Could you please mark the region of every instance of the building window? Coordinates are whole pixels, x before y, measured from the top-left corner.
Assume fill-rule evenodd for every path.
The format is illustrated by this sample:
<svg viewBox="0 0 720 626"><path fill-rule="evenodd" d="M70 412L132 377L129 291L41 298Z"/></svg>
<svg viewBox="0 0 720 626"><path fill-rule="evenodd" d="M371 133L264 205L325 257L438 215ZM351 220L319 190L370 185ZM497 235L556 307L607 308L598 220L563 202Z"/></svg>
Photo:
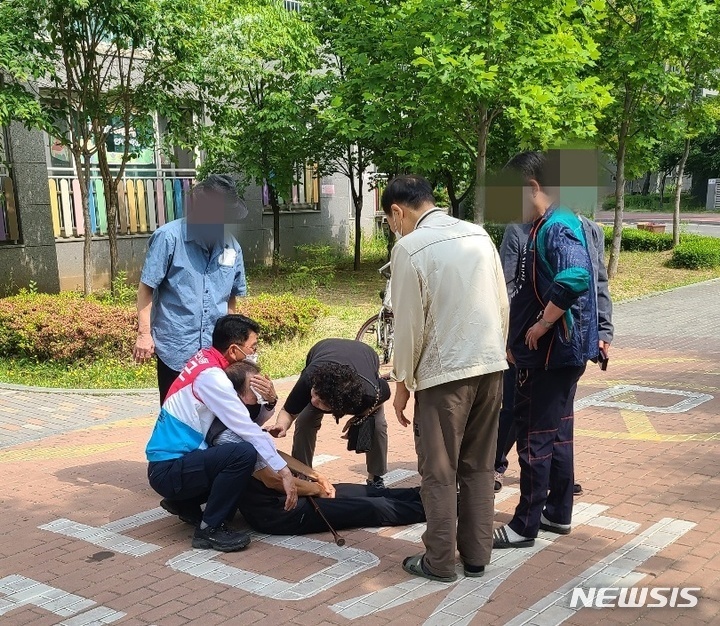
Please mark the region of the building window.
<svg viewBox="0 0 720 626"><path fill-rule="evenodd" d="M289 11L300 12L301 10L301 0L284 0L284 5L285 9Z"/></svg>
<svg viewBox="0 0 720 626"><path fill-rule="evenodd" d="M317 164L299 164L295 167L293 184L286 196L281 193L279 198L282 211L316 211L320 209L320 182L318 173ZM262 203L265 211L272 211L267 185L264 185L262 191Z"/></svg>

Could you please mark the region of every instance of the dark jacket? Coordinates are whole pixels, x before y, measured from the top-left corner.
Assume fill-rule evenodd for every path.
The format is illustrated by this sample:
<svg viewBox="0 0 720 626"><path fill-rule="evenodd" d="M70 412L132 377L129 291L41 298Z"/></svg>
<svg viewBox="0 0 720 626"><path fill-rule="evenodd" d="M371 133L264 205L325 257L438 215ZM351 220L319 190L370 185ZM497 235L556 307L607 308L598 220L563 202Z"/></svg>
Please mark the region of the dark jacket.
<svg viewBox="0 0 720 626"><path fill-rule="evenodd" d="M520 265L521 272L516 281L518 290L511 303L509 345L517 366L521 368L581 366L598 355L598 325L596 287L590 252L582 222L569 209L558 207L547 211L544 216L534 222L525 249L524 261ZM565 311L564 316L538 341L538 350L530 350L525 343L525 333L540 317L549 301Z"/></svg>
<svg viewBox="0 0 720 626"><path fill-rule="evenodd" d="M609 290L608 276L605 261L605 239L604 232L601 226L595 222L579 215L587 242L596 286L597 298L598 328L599 339L608 343L612 342L614 335L614 327L612 321L612 314L613 308Z"/></svg>
<svg viewBox="0 0 720 626"><path fill-rule="evenodd" d="M605 262L605 246L603 227L591 220L579 215L583 228L590 255L597 294L598 329L599 339L611 344L614 336L614 327L612 321L613 306L609 291L608 277ZM500 248L500 256L503 267L509 299L511 300L519 288L517 280L521 273L521 265L525 257L525 249L532 224L508 224Z"/></svg>

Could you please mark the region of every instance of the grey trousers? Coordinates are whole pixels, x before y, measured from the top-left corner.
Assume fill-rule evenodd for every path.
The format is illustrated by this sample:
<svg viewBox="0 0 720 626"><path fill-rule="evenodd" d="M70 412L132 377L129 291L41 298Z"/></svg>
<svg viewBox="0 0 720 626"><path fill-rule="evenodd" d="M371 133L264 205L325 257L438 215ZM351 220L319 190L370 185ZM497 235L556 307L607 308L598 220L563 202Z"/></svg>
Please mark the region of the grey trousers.
<svg viewBox="0 0 720 626"><path fill-rule="evenodd" d="M426 548L425 565L430 572L439 576L452 576L455 572L455 558L456 546L464 563L474 566L483 566L489 564L492 548L492 536L494 508L493 476L503 375L502 371L447 383L415 392L414 430L419 472L421 476L421 496L427 519L427 529L422 538ZM460 489L458 502L457 485Z"/></svg>
<svg viewBox="0 0 720 626"><path fill-rule="evenodd" d="M292 450L292 456L302 462L312 467L312 463L316 446L317 434L322 424L324 413L316 408L312 404L308 404L304 410L299 414L295 422ZM368 473L375 476L383 476L387 471L388 440L387 429L387 424L384 412L384 406L381 405L374 414L375 425L374 434L371 450L366 453L366 465Z"/></svg>

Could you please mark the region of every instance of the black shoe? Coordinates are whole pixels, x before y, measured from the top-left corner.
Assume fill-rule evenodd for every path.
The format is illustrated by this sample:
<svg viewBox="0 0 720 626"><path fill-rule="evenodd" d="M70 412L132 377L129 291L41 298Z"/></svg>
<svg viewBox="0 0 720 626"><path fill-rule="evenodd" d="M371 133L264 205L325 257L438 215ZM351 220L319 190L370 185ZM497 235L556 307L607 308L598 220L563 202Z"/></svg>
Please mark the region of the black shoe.
<svg viewBox="0 0 720 626"><path fill-rule="evenodd" d="M575 483L573 487L573 495L575 496L579 496L583 494L583 490L581 485L576 483Z"/></svg>
<svg viewBox="0 0 720 626"><path fill-rule="evenodd" d="M366 479L367 486L372 487L376 489L385 489L385 485L383 477L375 475L372 479Z"/></svg>
<svg viewBox="0 0 720 626"><path fill-rule="evenodd" d="M501 491L503 486L503 474L495 470L494 475L494 493L497 493Z"/></svg>
<svg viewBox="0 0 720 626"><path fill-rule="evenodd" d="M485 566L473 566L463 562L464 573L466 577L482 577L485 572Z"/></svg>
<svg viewBox="0 0 720 626"><path fill-rule="evenodd" d="M223 552L232 552L244 549L250 542L250 538L249 534L243 532L231 531L222 523L220 526L215 528L207 527L203 530L198 526L195 531L192 541L192 547L199 549L212 549Z"/></svg>
<svg viewBox="0 0 720 626"><path fill-rule="evenodd" d="M189 505L183 506L182 501L175 501L167 499L161 499L160 506L167 512L178 517L183 522L196 527L202 521L202 511L199 505Z"/></svg>

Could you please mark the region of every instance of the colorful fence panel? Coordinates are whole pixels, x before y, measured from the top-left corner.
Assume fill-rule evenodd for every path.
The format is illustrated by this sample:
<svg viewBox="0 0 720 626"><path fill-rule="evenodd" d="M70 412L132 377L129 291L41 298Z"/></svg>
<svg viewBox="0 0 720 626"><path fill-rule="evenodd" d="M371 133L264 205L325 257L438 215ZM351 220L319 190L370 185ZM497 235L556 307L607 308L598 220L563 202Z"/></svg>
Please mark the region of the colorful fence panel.
<svg viewBox="0 0 720 626"><path fill-rule="evenodd" d="M150 233L166 223L185 215L190 190L195 181L193 177L129 178L119 182L117 191L118 207L118 218L116 226L119 235L138 235ZM64 176L49 177L50 202L54 234L56 238L70 238L84 236L84 226L79 183L76 177ZM107 194L101 179L93 178L90 184L89 206L91 230L94 235L104 236L108 233L107 210ZM0 242L10 237L10 233L18 233L13 195L12 212L5 209L7 204L0 196ZM15 221L10 223L9 216ZM12 181L6 178L10 186Z"/></svg>

